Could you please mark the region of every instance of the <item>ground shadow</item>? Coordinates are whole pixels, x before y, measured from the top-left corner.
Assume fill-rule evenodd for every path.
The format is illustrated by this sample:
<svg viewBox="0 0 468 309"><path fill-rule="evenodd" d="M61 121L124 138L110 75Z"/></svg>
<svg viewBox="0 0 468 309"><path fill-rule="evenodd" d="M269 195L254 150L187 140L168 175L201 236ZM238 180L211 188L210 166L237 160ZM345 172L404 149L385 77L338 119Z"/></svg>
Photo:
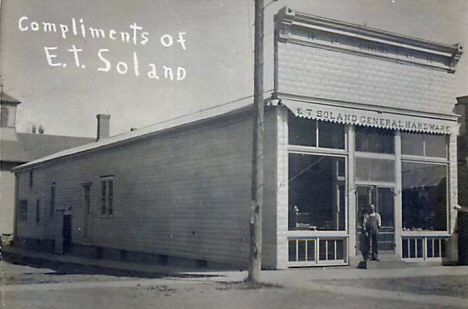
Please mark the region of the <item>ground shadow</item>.
<svg viewBox="0 0 468 309"><path fill-rule="evenodd" d="M103 267L82 265L73 263L54 261L38 258L27 257L9 253L3 253L3 261L7 263L18 265L23 265L39 269L44 269L43 275L63 276L66 275L104 275L118 277L152 278L176 277L181 278L192 278L215 277L219 275L197 273L189 273L175 272L168 269L167 271L163 270L159 272L152 271L128 270L116 269Z"/></svg>

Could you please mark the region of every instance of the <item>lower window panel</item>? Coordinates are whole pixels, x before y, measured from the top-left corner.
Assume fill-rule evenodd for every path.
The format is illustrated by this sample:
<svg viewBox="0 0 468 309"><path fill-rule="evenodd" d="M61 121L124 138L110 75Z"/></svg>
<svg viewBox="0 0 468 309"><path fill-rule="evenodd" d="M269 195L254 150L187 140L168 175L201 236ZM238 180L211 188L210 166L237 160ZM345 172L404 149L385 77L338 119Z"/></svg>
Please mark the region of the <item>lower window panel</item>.
<svg viewBox="0 0 468 309"><path fill-rule="evenodd" d="M288 239L289 245L289 262L290 266L310 266L327 264L334 265L341 265L347 263L347 254L346 250L347 246L347 238L325 238L321 237L307 238L292 238L294 237Z"/></svg>
<svg viewBox="0 0 468 309"><path fill-rule="evenodd" d="M402 257L409 260L414 259L424 260L446 258L446 251L447 237L428 237L422 236L420 237L404 237L402 241Z"/></svg>

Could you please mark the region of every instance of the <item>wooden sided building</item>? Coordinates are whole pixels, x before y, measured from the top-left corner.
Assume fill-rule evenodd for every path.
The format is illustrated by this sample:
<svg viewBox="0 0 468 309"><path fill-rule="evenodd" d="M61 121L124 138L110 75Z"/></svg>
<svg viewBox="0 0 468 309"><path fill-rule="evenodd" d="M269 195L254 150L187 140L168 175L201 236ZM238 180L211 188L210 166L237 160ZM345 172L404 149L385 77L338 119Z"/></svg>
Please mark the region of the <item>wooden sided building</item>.
<svg viewBox="0 0 468 309"><path fill-rule="evenodd" d="M457 116L452 112L456 101L453 95L455 67L462 53L461 46L440 44L310 15L284 8L275 17L273 94L265 105L263 244L263 264L264 268L279 269L296 266L343 265L360 256L360 237L363 210L372 203L383 218L378 249L405 261L457 261L457 236L455 226L457 218ZM38 159L16 168L17 193L15 234L18 244L36 249L131 261L164 260L187 260L244 267L248 264L252 137L252 101L241 100L191 115L175 119Z"/></svg>

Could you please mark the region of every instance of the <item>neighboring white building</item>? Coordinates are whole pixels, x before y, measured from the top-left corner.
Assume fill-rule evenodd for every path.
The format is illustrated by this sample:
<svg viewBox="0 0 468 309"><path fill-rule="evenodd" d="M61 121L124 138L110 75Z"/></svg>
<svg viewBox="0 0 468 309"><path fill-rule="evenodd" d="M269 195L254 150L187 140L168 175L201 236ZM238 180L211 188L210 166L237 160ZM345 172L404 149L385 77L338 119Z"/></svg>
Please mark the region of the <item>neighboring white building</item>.
<svg viewBox="0 0 468 309"><path fill-rule="evenodd" d="M452 92L454 71L461 54L461 46L439 44L301 13L285 8L276 15L274 92L265 109L265 145L263 231L263 264L265 268L281 269L293 266L344 265L359 254L360 223L363 209L373 202L382 216L383 224L379 241L380 249L404 260L431 261L457 261L457 238L455 227L457 216L457 116L452 112L455 102ZM252 104L245 100L165 122L42 158L16 168L18 189L16 216L16 243L31 248L130 261L187 259L205 263L218 263L246 267L248 260L252 138Z"/></svg>

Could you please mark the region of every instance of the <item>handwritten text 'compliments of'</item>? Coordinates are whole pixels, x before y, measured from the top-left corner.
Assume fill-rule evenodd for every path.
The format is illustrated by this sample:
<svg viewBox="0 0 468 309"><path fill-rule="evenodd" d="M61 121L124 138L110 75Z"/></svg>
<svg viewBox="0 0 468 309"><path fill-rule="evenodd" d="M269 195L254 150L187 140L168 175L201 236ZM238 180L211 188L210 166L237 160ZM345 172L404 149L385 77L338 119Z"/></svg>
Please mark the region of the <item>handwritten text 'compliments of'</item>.
<svg viewBox="0 0 468 309"><path fill-rule="evenodd" d="M23 16L18 21L18 27L20 31L24 32L28 31L50 33L61 33L61 38L66 39L72 36L85 38L90 37L94 39L108 39L125 43L144 46L150 41L150 36L148 32L143 31L143 27L139 26L135 23L129 25L130 31L117 31L113 29L107 30L100 28L86 27L82 18L77 21L74 17L71 20L71 24L60 24L45 22L30 21L27 16ZM174 69L167 66L162 66L161 75L158 75L158 71L155 64L152 63L148 64L147 78L158 80L161 78L180 81L185 79L186 75L186 70L182 67L178 66ZM129 73L129 63L122 61L118 62L114 67L108 59L107 54L111 51L105 48L99 50L97 56L103 65L96 70L100 72L109 72L114 70L121 75ZM181 50L186 50L185 40L185 32L179 32L175 36L168 34L162 35L159 40L162 47L167 48L176 46L180 46ZM48 46L44 48L47 64L52 67L63 68L67 68L67 63L57 61L57 46ZM87 67L80 60L80 53L84 50L72 45L67 51L73 55L75 66L83 69ZM140 76L140 67L137 53L133 52L132 65L134 76Z"/></svg>

